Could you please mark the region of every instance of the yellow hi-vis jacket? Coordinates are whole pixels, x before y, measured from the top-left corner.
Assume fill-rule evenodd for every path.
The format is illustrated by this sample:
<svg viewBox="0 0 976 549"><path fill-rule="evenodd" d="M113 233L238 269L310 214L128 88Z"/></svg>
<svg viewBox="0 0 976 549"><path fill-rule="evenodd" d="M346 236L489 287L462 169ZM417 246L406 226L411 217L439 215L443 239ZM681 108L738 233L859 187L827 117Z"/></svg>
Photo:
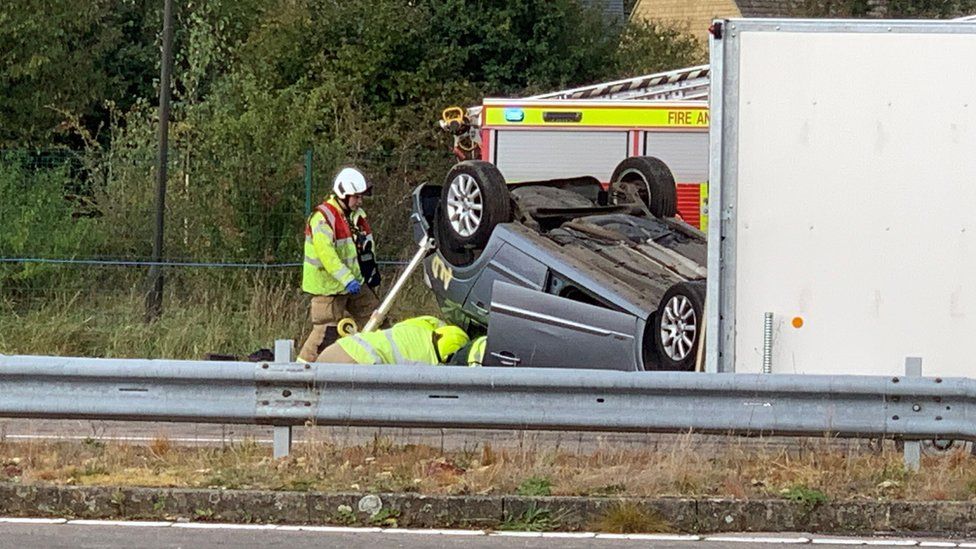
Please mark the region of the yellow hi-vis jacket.
<svg viewBox="0 0 976 549"><path fill-rule="evenodd" d="M336 342L359 364L438 365L439 361L433 341L433 329L425 326L409 324L398 324L391 328L379 331L366 332L341 338Z"/></svg>
<svg viewBox="0 0 976 549"><path fill-rule="evenodd" d="M481 366L483 363L486 344L486 336L481 336L474 339L471 344L466 360L468 366Z"/></svg>
<svg viewBox="0 0 976 549"><path fill-rule="evenodd" d="M327 200L318 206L309 218L305 228L304 261L303 267L302 290L314 295L334 295L346 293L345 287L349 282L356 280L364 284L359 265L354 230L344 214L344 210L334 196L330 196ZM357 233L364 235L366 239L372 240L371 230L362 209L356 209L350 217Z"/></svg>

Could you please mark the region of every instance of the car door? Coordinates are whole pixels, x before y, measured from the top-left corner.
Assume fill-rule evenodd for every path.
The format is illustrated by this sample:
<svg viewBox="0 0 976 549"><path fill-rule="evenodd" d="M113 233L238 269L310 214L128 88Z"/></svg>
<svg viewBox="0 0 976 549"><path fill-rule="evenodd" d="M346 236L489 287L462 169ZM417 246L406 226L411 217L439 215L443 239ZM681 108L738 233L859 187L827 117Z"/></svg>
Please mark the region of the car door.
<svg viewBox="0 0 976 549"><path fill-rule="evenodd" d="M542 290L547 280L548 268L542 262L508 243L504 243L493 255L490 262L481 270L477 281L468 295L465 304L466 310L474 311L483 316L489 316L488 307L492 299L492 291L497 282L538 290Z"/></svg>
<svg viewBox="0 0 976 549"><path fill-rule="evenodd" d="M638 334L640 322L636 316L496 281L493 288L490 309L488 333L484 362L484 366L553 367L620 370L632 371L638 370Z"/></svg>

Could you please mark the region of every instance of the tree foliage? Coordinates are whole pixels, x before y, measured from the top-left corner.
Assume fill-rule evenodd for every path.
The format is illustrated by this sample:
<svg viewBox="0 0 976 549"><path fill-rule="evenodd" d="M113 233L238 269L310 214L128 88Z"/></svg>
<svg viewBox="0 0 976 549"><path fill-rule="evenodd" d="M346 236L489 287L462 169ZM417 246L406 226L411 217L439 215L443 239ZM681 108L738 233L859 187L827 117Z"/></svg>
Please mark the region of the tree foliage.
<svg viewBox="0 0 976 549"><path fill-rule="evenodd" d="M322 199L333 169L341 163L359 163L375 181L377 192L370 209L383 256L398 255L407 245L406 222L410 190L419 181L439 181L452 162L448 137L435 128L438 115L446 106L474 104L486 96L516 96L693 64L702 61L703 49L695 38L667 26L648 24L619 26L573 0L528 0L505 2L486 0L197 0L175 3L173 93L166 246L168 257L222 260L292 261L300 255L304 202L304 153L315 150L313 202ZM60 143L83 148L85 179L97 182L90 192L101 216L92 221L113 238L91 239L93 256L148 257L151 241L161 16L161 0L24 0L0 6L0 82L12 92L0 98L0 147L47 146Z"/></svg>
<svg viewBox="0 0 976 549"><path fill-rule="evenodd" d="M828 0L799 0L797 4L796 15L807 17L880 17L896 19L907 18L931 18L942 19L962 16L976 13L976 0Z"/></svg>
<svg viewBox="0 0 976 549"><path fill-rule="evenodd" d="M152 91L147 79L154 71L153 33L147 23L152 24L149 2L141 0L19 0L0 3L0 91L0 146L44 146L53 143L66 112L84 119L96 127L99 122L99 111L104 101L115 101L124 107L131 105L131 98Z"/></svg>
<svg viewBox="0 0 976 549"><path fill-rule="evenodd" d="M615 69L618 74L632 75L658 72L707 62L707 52L695 35L689 33L684 28L658 21L635 21L623 30L615 55Z"/></svg>

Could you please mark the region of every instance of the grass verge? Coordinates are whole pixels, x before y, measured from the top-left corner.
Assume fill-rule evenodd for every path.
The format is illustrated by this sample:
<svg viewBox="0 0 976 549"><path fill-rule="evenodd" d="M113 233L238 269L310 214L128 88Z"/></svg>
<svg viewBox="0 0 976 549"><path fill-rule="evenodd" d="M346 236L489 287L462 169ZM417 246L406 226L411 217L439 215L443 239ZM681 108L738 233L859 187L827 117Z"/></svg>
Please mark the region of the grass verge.
<svg viewBox="0 0 976 549"><path fill-rule="evenodd" d="M92 438L82 443L0 441L0 481L28 484L41 483L72 485L174 487L343 492L404 492L451 495L474 494L501 494L668 497L715 497L745 499L786 499L811 508L830 500L968 500L976 496L976 461L960 450L940 458L926 457L919 472L906 471L899 453L873 451L827 440L806 443L798 449L739 443L733 438L724 450L705 453L694 446L692 437L680 437L674 442L639 450L606 448L584 453L549 448L443 451L426 445L396 444L382 437L364 445L348 445L319 439L296 445L291 458L273 461L270 448L250 442L214 447L176 447L162 433L151 443L142 445L107 443ZM606 529L658 531L662 526L635 509L621 507L607 517ZM512 517L513 523L545 519L541 517Z"/></svg>
<svg viewBox="0 0 976 549"><path fill-rule="evenodd" d="M167 280L162 317L153 323L145 323L145 298L142 290L144 279L137 272L119 273L101 278L105 273L89 274L85 288L78 285L79 276L66 277L59 285L54 283L32 291L0 293L0 353L7 354L133 358L203 359L207 353L246 355L260 348L272 348L275 339L291 338L299 348L309 330L307 297L301 292L297 270L260 272L212 273L198 271L174 273ZM437 308L431 293L423 284L419 273L414 273L390 314L391 319L396 320L420 314L436 314ZM384 274L389 285L397 272L388 268Z"/></svg>

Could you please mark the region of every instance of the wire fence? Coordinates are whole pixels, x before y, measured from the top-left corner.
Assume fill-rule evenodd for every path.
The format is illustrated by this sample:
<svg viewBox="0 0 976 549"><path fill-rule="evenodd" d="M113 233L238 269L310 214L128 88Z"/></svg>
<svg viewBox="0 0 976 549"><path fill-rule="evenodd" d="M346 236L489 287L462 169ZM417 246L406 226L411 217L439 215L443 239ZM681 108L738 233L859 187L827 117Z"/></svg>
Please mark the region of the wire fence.
<svg viewBox="0 0 976 549"><path fill-rule="evenodd" d="M269 165L221 164L220 159L195 158L190 154L172 150L165 216L164 260L152 262L155 156L147 151L97 154L62 149L54 150L0 150L0 308L22 311L54 303L69 303L79 307L103 306L107 298L137 303L145 293L148 268L156 264L166 269L169 302L193 302L206 292L211 299L217 286L233 294L247 292L249 288L300 288L305 223L314 198L323 196L325 188L314 176L311 150L292 161ZM380 260L381 271L390 278L405 262L391 256Z"/></svg>

